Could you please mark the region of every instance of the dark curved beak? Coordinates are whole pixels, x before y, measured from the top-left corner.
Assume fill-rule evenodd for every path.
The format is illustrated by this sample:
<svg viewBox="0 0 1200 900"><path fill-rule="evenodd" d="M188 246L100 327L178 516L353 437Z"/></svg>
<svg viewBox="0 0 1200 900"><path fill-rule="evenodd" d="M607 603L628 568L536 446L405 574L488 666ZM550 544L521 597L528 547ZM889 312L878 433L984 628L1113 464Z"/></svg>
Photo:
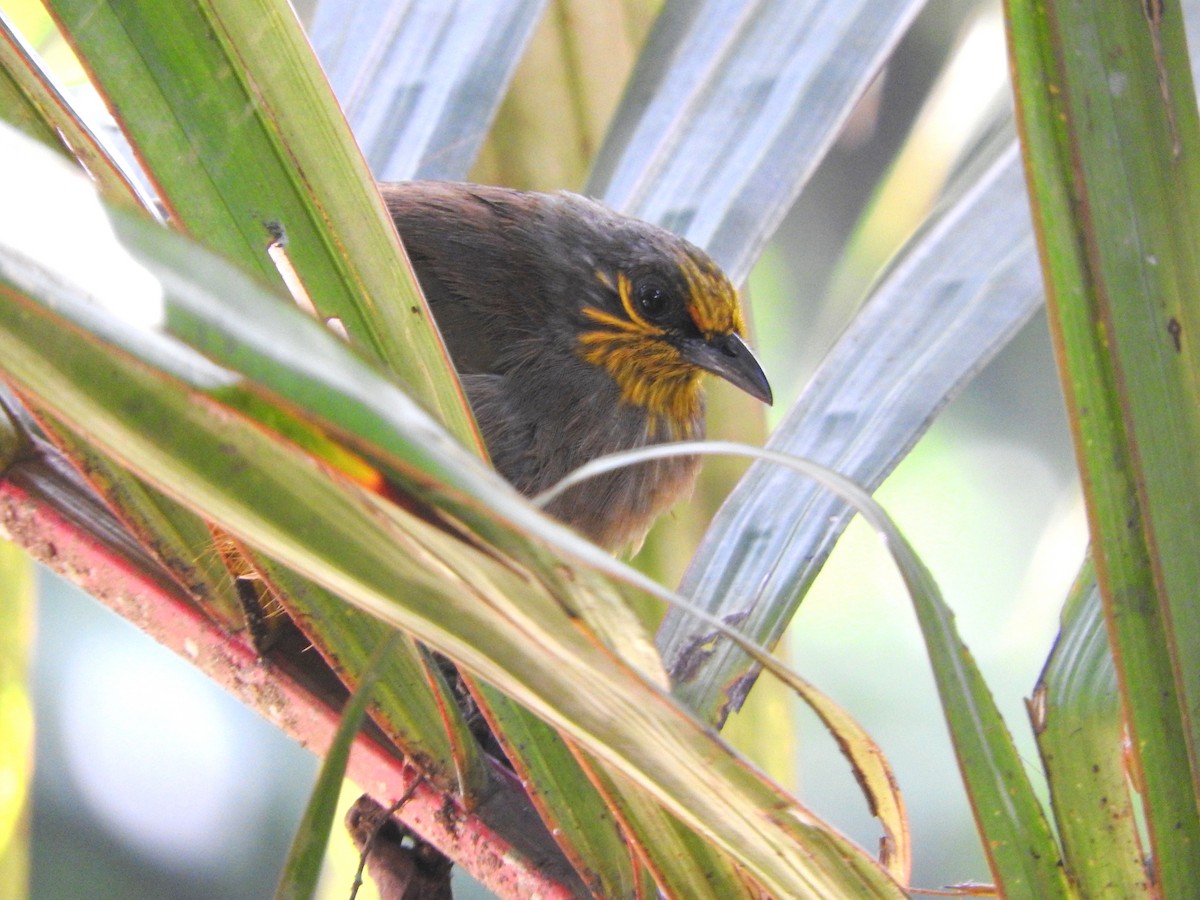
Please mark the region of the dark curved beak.
<svg viewBox="0 0 1200 900"><path fill-rule="evenodd" d="M773 394L769 383L758 361L749 347L736 332L706 341L700 338L688 338L680 344L680 352L685 359L703 369L722 378L768 405L773 404Z"/></svg>

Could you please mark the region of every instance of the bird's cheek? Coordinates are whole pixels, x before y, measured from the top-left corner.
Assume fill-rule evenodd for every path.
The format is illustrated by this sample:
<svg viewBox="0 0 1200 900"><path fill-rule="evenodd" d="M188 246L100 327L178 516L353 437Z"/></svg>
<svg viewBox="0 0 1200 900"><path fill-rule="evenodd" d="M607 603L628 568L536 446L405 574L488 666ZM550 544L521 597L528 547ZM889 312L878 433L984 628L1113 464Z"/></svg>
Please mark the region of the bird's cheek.
<svg viewBox="0 0 1200 900"><path fill-rule="evenodd" d="M678 348L665 341L654 341L652 346L646 348L643 357L645 368L649 374L664 377L675 377L689 373L696 367L685 359Z"/></svg>

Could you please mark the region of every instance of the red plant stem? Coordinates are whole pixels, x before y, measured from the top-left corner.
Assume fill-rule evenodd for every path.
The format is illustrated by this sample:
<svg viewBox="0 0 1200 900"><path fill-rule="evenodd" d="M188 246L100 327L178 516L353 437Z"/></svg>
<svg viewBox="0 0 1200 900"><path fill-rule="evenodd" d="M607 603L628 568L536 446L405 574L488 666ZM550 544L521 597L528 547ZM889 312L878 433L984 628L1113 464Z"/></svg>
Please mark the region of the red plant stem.
<svg viewBox="0 0 1200 900"><path fill-rule="evenodd" d="M164 646L172 650L312 752L324 755L339 724L339 712L278 667L262 662L245 642L219 628L177 589L143 570L71 521L37 493L21 485L20 481L0 474L0 537L7 537L44 565L83 589ZM350 758L347 776L385 806L419 782L397 817L502 898L569 898L575 894L567 885L540 870L531 859L474 814L463 809L456 798L421 781L421 773L368 734L360 733Z"/></svg>

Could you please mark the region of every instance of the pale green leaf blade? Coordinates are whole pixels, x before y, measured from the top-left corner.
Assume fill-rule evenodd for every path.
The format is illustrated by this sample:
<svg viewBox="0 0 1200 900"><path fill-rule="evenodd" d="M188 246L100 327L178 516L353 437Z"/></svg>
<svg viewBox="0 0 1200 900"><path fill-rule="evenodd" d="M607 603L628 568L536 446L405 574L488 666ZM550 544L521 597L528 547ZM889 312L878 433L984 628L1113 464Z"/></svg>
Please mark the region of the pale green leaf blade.
<svg viewBox="0 0 1200 900"><path fill-rule="evenodd" d="M1061 630L1029 704L1035 734L1050 790L1050 796L1062 841L1065 861L1083 896L1091 898L1129 898L1153 895L1149 865L1142 850L1127 770L1124 731L1116 676L1093 565L1089 559L1081 570L1063 612Z"/></svg>
<svg viewBox="0 0 1200 900"><path fill-rule="evenodd" d="M224 256L278 284L276 265L267 248L278 242L305 293L323 317L336 317L351 337L393 369L468 444L477 441L465 404L368 171L298 21L284 0L223 0L177 6L148 2L93 3L88 0L56 0L51 7L124 129L176 225L195 234Z"/></svg>

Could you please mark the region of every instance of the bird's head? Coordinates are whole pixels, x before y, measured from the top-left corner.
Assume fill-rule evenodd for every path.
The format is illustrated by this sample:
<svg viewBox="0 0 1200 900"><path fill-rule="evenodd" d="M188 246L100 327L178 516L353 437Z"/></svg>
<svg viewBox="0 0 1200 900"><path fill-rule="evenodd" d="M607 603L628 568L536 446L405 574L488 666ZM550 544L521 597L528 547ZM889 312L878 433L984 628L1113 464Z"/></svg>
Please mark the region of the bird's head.
<svg viewBox="0 0 1200 900"><path fill-rule="evenodd" d="M578 391L580 370L565 364L571 361L615 384L621 404L645 412L649 436L664 439L693 437L698 432L703 410L702 374L709 371L768 404L773 399L767 378L744 340L744 322L736 291L716 264L699 248L666 230L620 214L599 203L570 192L545 194L478 185L412 181L382 188L461 376L505 374L529 389L506 397L508 414L521 402L544 408L550 372L566 386Z"/></svg>
<svg viewBox="0 0 1200 900"><path fill-rule="evenodd" d="M603 220L600 231L605 238L580 255L587 255L593 283L580 292L577 321L577 353L587 362L603 370L616 382L622 402L645 410L652 426L664 422L668 428L697 420L702 412L701 376L706 372L719 376L764 403L772 403L772 390L755 356L744 340L745 327L737 292L718 266L702 251L685 240L663 230L616 214L569 194L572 202L595 206L591 216L579 216L574 221ZM660 437L686 437L681 433Z"/></svg>

